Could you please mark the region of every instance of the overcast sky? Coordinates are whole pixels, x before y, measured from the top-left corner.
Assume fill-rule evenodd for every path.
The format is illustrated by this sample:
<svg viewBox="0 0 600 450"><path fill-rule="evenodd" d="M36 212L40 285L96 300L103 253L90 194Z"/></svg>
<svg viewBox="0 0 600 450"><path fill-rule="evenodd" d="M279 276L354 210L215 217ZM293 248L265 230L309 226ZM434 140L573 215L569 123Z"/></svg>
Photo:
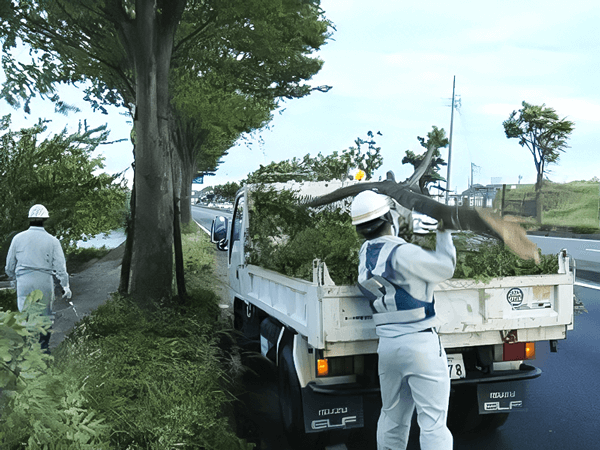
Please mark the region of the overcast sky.
<svg viewBox="0 0 600 450"><path fill-rule="evenodd" d="M600 91L598 87L600 66L600 3L591 0L553 1L449 1L402 2L395 0L322 0L322 7L336 28L331 39L318 54L325 62L323 70L310 81L313 86L330 85L334 87L327 93L316 92L307 98L286 101L275 114L269 130L261 131L262 142L233 147L214 177L207 177L204 182L211 184L238 181L263 164L320 152L327 154L347 148L369 131L381 131L376 144L382 148L384 163L376 177L391 169L401 181L410 175L413 167L400 164L406 150L422 151L416 136L425 136L434 124L449 133L453 76L456 76L456 93L462 105L455 111L452 154L451 189L467 189L472 164L477 166L473 176L476 183L489 184L495 177L507 183L534 183L536 174L532 155L515 140L505 138L502 122L525 101L554 107L559 115L575 122L575 129L569 141L570 148L562 154L558 165L550 166L549 178L559 183L599 176L598 139L600 124ZM92 124L109 123L111 139L128 138L130 125L118 111L112 110L109 116L83 114ZM121 171L131 163L130 144L120 144L104 148L108 171ZM68 118L54 116L54 125L61 129L66 123L76 124L80 116L73 115ZM46 107L38 106L32 116L51 116Z"/></svg>

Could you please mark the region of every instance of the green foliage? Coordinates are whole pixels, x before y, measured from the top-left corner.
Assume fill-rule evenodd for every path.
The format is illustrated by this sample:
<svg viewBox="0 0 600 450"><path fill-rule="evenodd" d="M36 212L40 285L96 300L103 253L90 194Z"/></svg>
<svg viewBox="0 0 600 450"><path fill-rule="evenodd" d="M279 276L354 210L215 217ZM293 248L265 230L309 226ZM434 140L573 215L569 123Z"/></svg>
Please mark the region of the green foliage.
<svg viewBox="0 0 600 450"><path fill-rule="evenodd" d="M65 376L55 371L51 364L53 358L42 351L39 342L39 334L48 332L50 325L50 318L41 314L44 308L39 301L42 297L41 291L34 291L27 297L24 312L0 311L0 386L3 390L2 397L0 423L0 440L3 449L14 449L26 447L32 449L98 449L107 448L108 429L96 415L82 407L83 399L80 388L69 385Z"/></svg>
<svg viewBox="0 0 600 450"><path fill-rule="evenodd" d="M39 333L46 332L50 326L50 319L42 314L44 307L39 301L43 296L40 290L36 290L29 294L25 303L24 311L12 310L0 311L0 365L1 369L0 388L10 391L15 391L23 388L28 380L47 369L48 357L41 353L39 343Z"/></svg>
<svg viewBox="0 0 600 450"><path fill-rule="evenodd" d="M29 208L36 203L44 204L51 214L45 229L57 236L65 247L74 247L76 241L84 236L107 232L120 226L124 218L126 193L127 189L122 178L104 173L96 174L103 167L103 157L92 156L99 145L106 140L107 133L104 127L89 130L84 123L76 133L69 135L65 130L59 134L41 140L40 135L46 131L46 123L40 120L37 125L17 132L9 131L10 116L4 116L3 125L0 130L5 132L0 137L0 209L4 215L0 225L0 250L7 251L12 235L28 227L27 216Z"/></svg>
<svg viewBox="0 0 600 450"><path fill-rule="evenodd" d="M312 261L317 258L326 262L332 279L338 284L350 285L357 282L358 270L358 254L363 241L352 226L347 205L316 210L303 206L293 192L287 190L277 191L273 188L262 185L252 191L247 251L249 263L270 269L286 275L312 281ZM471 233L459 233L454 236L457 253L457 265L454 278L474 278L483 281L499 277L556 273L558 269L557 257L543 254L541 264L521 259L495 240L483 241ZM433 234L426 236L405 236L407 240L428 249L435 249L435 240Z"/></svg>
<svg viewBox="0 0 600 450"><path fill-rule="evenodd" d="M540 190L544 174L546 170L546 165L557 163L561 152L568 148L567 140L574 128L574 123L565 119L560 119L555 110L543 104L541 106L529 104L523 100L522 107L519 111L513 111L507 120L503 122L506 138L519 138L519 144L523 147L527 147L533 155L537 173L537 185Z"/></svg>
<svg viewBox="0 0 600 450"><path fill-rule="evenodd" d="M152 171L148 176L159 179L164 175L165 155L170 155L176 186L178 178L183 178L183 185L189 186L195 169L214 171L220 158L243 133L262 127L270 119L281 98L301 98L313 91L307 81L322 68L323 62L314 54L328 39L331 24L325 17L319 1L240 0L222 1L194 1L178 0L162 1L159 8L152 2L73 0L58 0L39 2L16 0L10 3L10 13L0 15L0 36L4 39L2 63L6 78L0 96L16 107L23 103L27 112L31 98L38 95L52 99L60 110L68 109L55 92L58 84L84 85L86 102L106 114L105 104L127 107L132 116L135 109L137 133L136 165ZM157 197L149 191L154 182L137 185L138 207L159 218L160 223L136 231L136 238L155 242L150 248L154 259L170 265L171 239L168 197L172 194L173 184L166 184L166 195ZM134 290L168 294L162 267L158 264L154 273L136 259L144 257L138 252L133 252L132 279L140 281L132 284ZM20 61L20 43L27 47L32 61ZM142 89L148 76L156 81L155 89ZM156 118L169 120L167 127L155 127ZM183 219L189 221L191 204L187 203Z"/></svg>
<svg viewBox="0 0 600 450"><path fill-rule="evenodd" d="M18 307L17 306L17 299L16 290L12 289L4 289L0 291L0 310L7 311L17 311Z"/></svg>
<svg viewBox="0 0 600 450"><path fill-rule="evenodd" d="M295 157L290 160L272 163L266 166L261 165L259 169L249 175L245 183L253 184L295 181L327 181L336 179L345 180L352 169L362 169L366 174L366 178L370 179L375 171L382 165L383 159L380 153L382 148L376 146L373 132L369 131L366 139L356 138L355 145L340 152L335 151L330 155L324 156L320 153L314 158L307 154L301 159Z"/></svg>
<svg viewBox="0 0 600 450"><path fill-rule="evenodd" d="M320 259L326 263L335 282L341 284L350 284L356 279L358 264L358 251L360 247L360 239L351 223L351 219L343 207L330 207L320 210L313 210L299 204L296 194L288 190L277 191L271 187L260 185L252 193L251 199L249 238L249 263L268 268L293 277L297 277L312 281L312 264L314 259Z"/></svg>
<svg viewBox="0 0 600 450"><path fill-rule="evenodd" d="M558 260L556 255L541 255L541 261L537 266L533 260L524 260L514 254L500 242L493 240L480 240L471 233L462 233L454 238L455 245L457 249L457 265L453 278L469 278L484 282L497 277L550 274L558 272Z"/></svg>
<svg viewBox="0 0 600 450"><path fill-rule="evenodd" d="M428 185L440 181L447 181L439 174L440 166L448 165L441 156L439 149L447 147L450 141L446 137L444 128L440 129L433 125L433 129L427 135L427 140L422 137L417 137L422 147L428 149L430 145L435 148L429 168L425 172L419 181L419 186L422 192L427 193ZM405 156L402 160L402 164L411 164L416 170L424 159L425 153L418 155L408 149Z"/></svg>
<svg viewBox="0 0 600 450"><path fill-rule="evenodd" d="M214 186L213 192L216 196L221 198L226 201L233 202L235 198L236 192L240 189L240 185L236 182L229 182L223 185Z"/></svg>

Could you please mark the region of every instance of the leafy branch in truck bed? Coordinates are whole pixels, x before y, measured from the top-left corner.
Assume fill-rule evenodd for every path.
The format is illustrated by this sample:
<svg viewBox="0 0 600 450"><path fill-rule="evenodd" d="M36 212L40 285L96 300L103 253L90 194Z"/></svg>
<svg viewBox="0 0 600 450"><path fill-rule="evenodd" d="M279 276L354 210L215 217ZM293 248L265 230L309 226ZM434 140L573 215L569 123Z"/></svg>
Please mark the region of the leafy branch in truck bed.
<svg viewBox="0 0 600 450"><path fill-rule="evenodd" d="M251 192L249 229L246 249L248 263L279 272L285 275L312 281L312 264L314 259L320 259L326 263L332 278L336 284L350 285L356 283L358 274L358 254L363 240L356 232L348 212L348 203L333 205L323 208L310 208L302 204L294 192L284 190L278 191L266 185L259 185ZM454 278L471 278L482 281L497 277L544 274L556 273L558 269L557 257L553 255L542 255L541 261L537 266L533 261L520 258L495 239L479 237L472 232L454 234L454 239L457 250L457 265ZM435 244L434 236L414 238L414 242L426 248L432 248Z"/></svg>
<svg viewBox="0 0 600 450"><path fill-rule="evenodd" d="M263 185L256 188L251 195L250 212L251 216L247 242L248 262L293 277L312 280L312 264L314 259L320 259L326 263L335 282L339 284L353 284L357 278L358 256L361 241L345 209L339 206L323 208L318 210L301 205L293 191L277 191L273 188Z"/></svg>

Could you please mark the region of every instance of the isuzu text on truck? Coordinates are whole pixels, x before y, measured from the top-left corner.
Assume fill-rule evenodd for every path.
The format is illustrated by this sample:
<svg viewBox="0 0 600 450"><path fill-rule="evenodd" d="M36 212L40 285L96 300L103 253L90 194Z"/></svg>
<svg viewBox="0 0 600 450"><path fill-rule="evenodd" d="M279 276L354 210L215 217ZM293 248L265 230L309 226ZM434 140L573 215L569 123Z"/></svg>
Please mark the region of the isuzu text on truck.
<svg viewBox="0 0 600 450"><path fill-rule="evenodd" d="M284 428L300 448L316 434L334 430L359 428L365 425L365 399L379 396L377 365L377 339L371 309L356 285L335 285L324 262L314 261L312 282L294 278L247 263L245 249L248 227L251 219L252 188L244 187L237 193L231 223L219 216L213 224L212 237L227 254L230 292L234 313L235 327L249 339L259 342L261 354L277 365L280 403ZM526 410L528 402L524 382L540 376L541 370L528 363L535 358L535 346L544 341L556 352L558 340L564 339L573 327L573 279L567 254L565 250L559 254L559 271L554 274L495 278L485 283L467 279L452 279L439 285L435 293L436 310L443 323L438 332L448 355L448 375L452 381L451 407L448 419L465 428L494 428L504 423L509 413ZM307 195L319 195L339 187L341 182L305 183L302 188Z"/></svg>

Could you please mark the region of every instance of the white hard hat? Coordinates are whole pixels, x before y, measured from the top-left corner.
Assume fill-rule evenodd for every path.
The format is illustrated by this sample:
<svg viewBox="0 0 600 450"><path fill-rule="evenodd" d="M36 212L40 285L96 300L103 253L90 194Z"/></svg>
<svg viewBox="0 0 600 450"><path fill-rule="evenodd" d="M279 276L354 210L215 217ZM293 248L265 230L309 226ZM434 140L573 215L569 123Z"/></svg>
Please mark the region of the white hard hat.
<svg viewBox="0 0 600 450"><path fill-rule="evenodd" d="M44 206L40 204L35 204L37 205L32 206L30 210L29 211L28 218L33 219L48 219L49 215L48 211Z"/></svg>
<svg viewBox="0 0 600 450"><path fill-rule="evenodd" d="M351 208L352 224L357 225L371 221L384 216L390 209L389 200L387 196L371 191L363 191L354 198Z"/></svg>

